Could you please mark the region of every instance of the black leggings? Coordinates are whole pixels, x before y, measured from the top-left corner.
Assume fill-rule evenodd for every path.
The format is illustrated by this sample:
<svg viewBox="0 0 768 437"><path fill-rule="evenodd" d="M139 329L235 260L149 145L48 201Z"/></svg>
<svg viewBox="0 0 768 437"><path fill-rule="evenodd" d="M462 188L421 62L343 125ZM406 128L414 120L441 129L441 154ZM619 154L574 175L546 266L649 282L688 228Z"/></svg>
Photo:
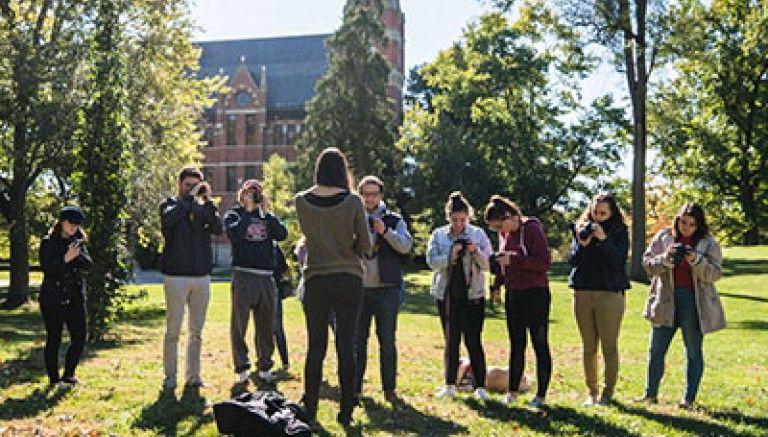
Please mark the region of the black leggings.
<svg viewBox="0 0 768 437"><path fill-rule="evenodd" d="M552 372L552 361L548 341L548 326L551 298L549 288L533 288L521 290L507 290L505 301L507 328L511 344L509 383L509 389L512 393L517 391L523 374L525 363L525 350L527 345L526 330L529 331L536 357L537 377L537 396L545 398Z"/></svg>
<svg viewBox="0 0 768 437"><path fill-rule="evenodd" d="M63 327L66 323L69 333L71 343L67 351L63 379L73 377L84 348L86 335L86 315L84 302L79 299L74 299L67 305L63 305L56 299L41 298L41 309L46 331L46 340L44 354L44 360L50 384L54 384L60 380L58 356L62 338Z"/></svg>
<svg viewBox="0 0 768 437"><path fill-rule="evenodd" d="M469 353L471 366L476 388L484 387L486 368L484 352L481 341L481 337L484 320L484 299L468 300L436 300L446 345L445 350L445 381L447 385L455 385L458 371L460 342L463 335L465 345Z"/></svg>

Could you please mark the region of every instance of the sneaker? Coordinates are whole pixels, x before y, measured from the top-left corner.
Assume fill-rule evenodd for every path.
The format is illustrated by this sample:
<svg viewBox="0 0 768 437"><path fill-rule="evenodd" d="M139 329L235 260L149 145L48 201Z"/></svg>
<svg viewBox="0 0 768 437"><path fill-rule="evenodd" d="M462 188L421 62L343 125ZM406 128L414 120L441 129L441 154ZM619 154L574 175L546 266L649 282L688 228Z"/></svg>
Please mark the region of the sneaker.
<svg viewBox="0 0 768 437"><path fill-rule="evenodd" d="M282 369L283 371L288 372L290 369L290 365L289 363L285 363L284 365L283 363Z"/></svg>
<svg viewBox="0 0 768 437"><path fill-rule="evenodd" d="M265 382L274 382L275 378L271 371L267 370L268 371L259 371L258 374L259 379L260 379Z"/></svg>
<svg viewBox="0 0 768 437"><path fill-rule="evenodd" d="M633 401L637 403L654 404L658 404L658 399L659 398L646 395L645 395L641 397L634 398Z"/></svg>
<svg viewBox="0 0 768 437"><path fill-rule="evenodd" d="M490 398L490 397L485 388L481 387L479 387L475 389L474 393L476 397L484 402L487 402Z"/></svg>
<svg viewBox="0 0 768 437"><path fill-rule="evenodd" d="M595 406L599 404L595 396L591 395L589 395L586 399L581 405L581 406L586 407L590 407Z"/></svg>
<svg viewBox="0 0 768 437"><path fill-rule="evenodd" d="M453 398L455 397L457 393L456 386L454 385L446 385L440 389L436 395L437 398Z"/></svg>
<svg viewBox="0 0 768 437"><path fill-rule="evenodd" d="M76 385L81 383L81 382L76 376L72 376L70 377L66 377L62 378L62 381L68 384L72 385Z"/></svg>
<svg viewBox="0 0 768 437"><path fill-rule="evenodd" d="M247 384L248 380L248 371L247 370L240 372L237 374L237 378L236 383L239 384Z"/></svg>
<svg viewBox="0 0 768 437"><path fill-rule="evenodd" d="M529 408L538 409L542 409L546 404L544 398L538 397L540 396L536 396L527 404Z"/></svg>
<svg viewBox="0 0 768 437"><path fill-rule="evenodd" d="M691 410L693 407L693 402L684 398L683 399L682 398L677 406L681 409L687 410Z"/></svg>
<svg viewBox="0 0 768 437"><path fill-rule="evenodd" d="M391 403L395 403L399 401L397 394L394 390L388 390L384 392L384 396L387 402Z"/></svg>
<svg viewBox="0 0 768 437"><path fill-rule="evenodd" d="M68 390L72 388L72 385L69 383L63 380L60 380L56 385L57 389L60 390Z"/></svg>
<svg viewBox="0 0 768 437"><path fill-rule="evenodd" d="M337 415L336 419L337 421L342 427L346 428L350 427L350 426L352 419L352 413L350 412L339 412Z"/></svg>
<svg viewBox="0 0 768 437"><path fill-rule="evenodd" d="M604 406L610 405L612 402L612 395L607 393L603 393L600 398L598 402L599 405Z"/></svg>
<svg viewBox="0 0 768 437"><path fill-rule="evenodd" d="M505 395L504 402L508 405L513 404L517 402L517 394L513 392L509 392Z"/></svg>

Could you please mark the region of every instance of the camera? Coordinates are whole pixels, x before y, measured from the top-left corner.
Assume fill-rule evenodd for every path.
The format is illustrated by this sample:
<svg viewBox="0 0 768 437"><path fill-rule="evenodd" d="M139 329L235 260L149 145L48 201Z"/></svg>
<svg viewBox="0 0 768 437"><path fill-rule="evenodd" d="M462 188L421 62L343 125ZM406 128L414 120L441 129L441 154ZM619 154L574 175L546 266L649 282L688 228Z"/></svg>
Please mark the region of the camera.
<svg viewBox="0 0 768 437"><path fill-rule="evenodd" d="M489 261L489 265L491 274L496 275L501 275L503 271L501 266L498 261L498 258L504 254L496 252L490 255Z"/></svg>
<svg viewBox="0 0 768 437"><path fill-rule="evenodd" d="M264 202L264 198L263 194L259 191L256 191L252 193L252 197L255 204L260 204Z"/></svg>
<svg viewBox="0 0 768 437"><path fill-rule="evenodd" d="M685 256L689 251L689 250L684 244L680 243L675 243L673 246L674 251L673 256L673 264L677 267L683 260Z"/></svg>
<svg viewBox="0 0 768 437"><path fill-rule="evenodd" d="M72 247L81 247L83 243L83 240L78 238L74 238L74 237L69 240L69 246Z"/></svg>
<svg viewBox="0 0 768 437"><path fill-rule="evenodd" d="M570 223L569 228L573 234L581 240L585 240L590 237L593 231L593 223L590 219L590 221L585 222L583 228L577 232L577 227L576 223Z"/></svg>
<svg viewBox="0 0 768 437"><path fill-rule="evenodd" d="M470 242L470 240L466 238L460 237L455 240L453 246L460 245L461 247L460 254L459 252L459 257L463 257L465 255L467 251L468 245Z"/></svg>

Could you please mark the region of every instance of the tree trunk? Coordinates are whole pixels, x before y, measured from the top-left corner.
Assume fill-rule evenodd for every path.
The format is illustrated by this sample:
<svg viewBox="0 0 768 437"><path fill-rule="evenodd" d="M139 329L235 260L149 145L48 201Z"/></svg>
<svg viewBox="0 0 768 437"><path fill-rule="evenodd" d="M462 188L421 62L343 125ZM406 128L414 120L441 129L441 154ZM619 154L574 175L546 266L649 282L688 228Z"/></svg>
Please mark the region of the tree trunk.
<svg viewBox="0 0 768 437"><path fill-rule="evenodd" d="M4 308L13 308L19 306L27 300L29 293L29 241L24 204L26 196L26 191L23 186L23 182L14 181L11 196L11 203L10 212L11 216L10 239L10 286L8 298L4 304Z"/></svg>
<svg viewBox="0 0 768 437"><path fill-rule="evenodd" d="M642 256L645 250L646 236L646 217L645 182L646 160L646 138L645 99L638 96L633 96L635 110L633 112L634 125L633 146L633 170L632 193L632 244L630 268L630 279L643 282L647 281L647 276L642 264ZM638 87L638 95L641 88L645 89L644 85Z"/></svg>
<svg viewBox="0 0 768 437"><path fill-rule="evenodd" d="M749 246L759 244L760 236L758 221L758 209L756 200L754 185L750 184L751 178L745 178L741 191L740 202L746 223L746 229L742 237L743 244Z"/></svg>

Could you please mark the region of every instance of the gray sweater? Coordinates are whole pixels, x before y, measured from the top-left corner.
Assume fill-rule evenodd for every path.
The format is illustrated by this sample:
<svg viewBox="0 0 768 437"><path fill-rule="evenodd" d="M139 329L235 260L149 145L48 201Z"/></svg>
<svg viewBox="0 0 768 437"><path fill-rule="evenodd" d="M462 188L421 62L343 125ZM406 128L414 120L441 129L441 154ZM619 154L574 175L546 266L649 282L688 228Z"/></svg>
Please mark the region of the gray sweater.
<svg viewBox="0 0 768 437"><path fill-rule="evenodd" d="M301 229L306 238L306 248L307 252L306 263L302 270L305 281L315 275L323 275L339 273L349 273L363 278L362 260L372 249L368 226L362 201L358 195L351 194L338 204L328 207L317 206L310 203L304 198L306 191L297 194L295 198L296 208Z"/></svg>

